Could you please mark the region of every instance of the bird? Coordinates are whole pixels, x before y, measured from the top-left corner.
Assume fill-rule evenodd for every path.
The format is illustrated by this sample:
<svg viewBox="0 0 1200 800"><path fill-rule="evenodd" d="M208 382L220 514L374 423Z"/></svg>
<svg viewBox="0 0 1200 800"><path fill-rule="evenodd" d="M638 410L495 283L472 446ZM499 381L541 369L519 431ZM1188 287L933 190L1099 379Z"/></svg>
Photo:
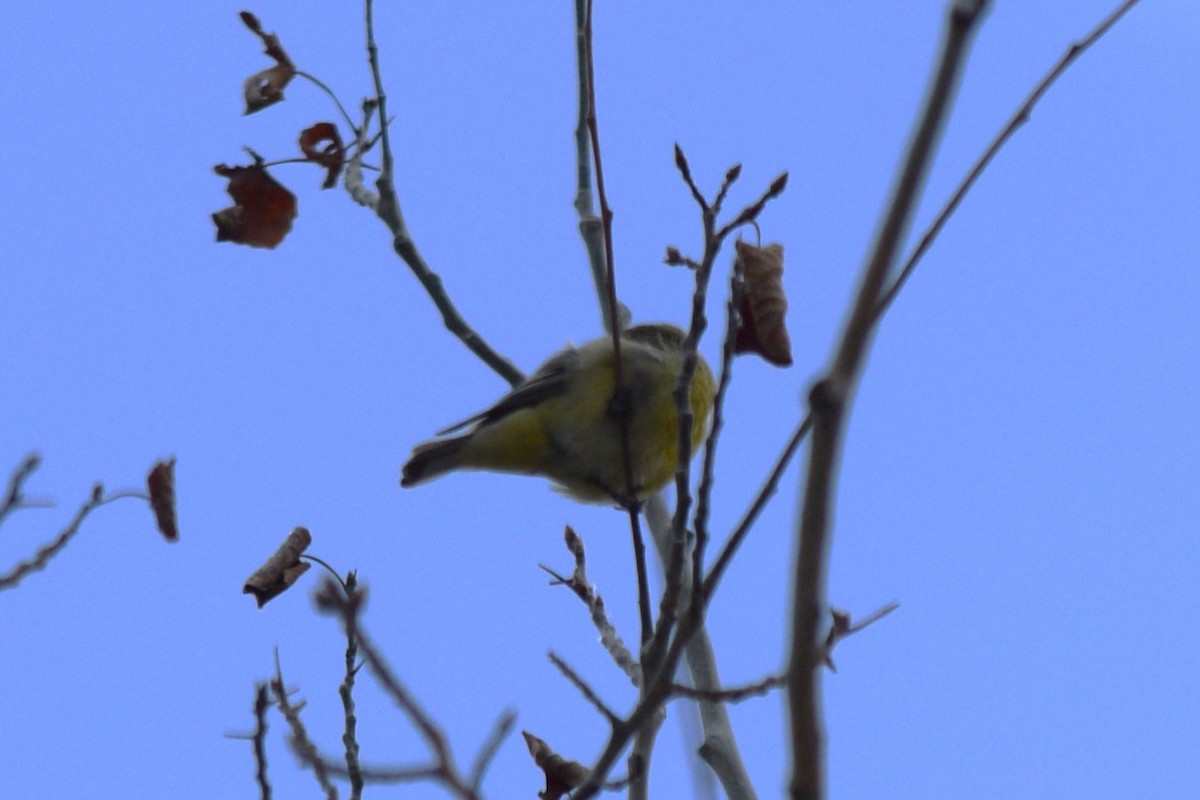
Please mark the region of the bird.
<svg viewBox="0 0 1200 800"><path fill-rule="evenodd" d="M460 469L544 476L554 482L557 490L576 500L589 503L637 503L665 486L674 476L678 460L679 424L673 392L684 363L684 332L670 323L650 323L631 327L621 332L621 386L618 392L612 337L606 335L559 351L490 408L438 432L435 439L416 445L402 470L401 487L413 487ZM691 453L695 453L708 427L715 389L712 371L698 353L689 392L692 416ZM627 424L631 478L627 481L621 440L622 416Z"/></svg>

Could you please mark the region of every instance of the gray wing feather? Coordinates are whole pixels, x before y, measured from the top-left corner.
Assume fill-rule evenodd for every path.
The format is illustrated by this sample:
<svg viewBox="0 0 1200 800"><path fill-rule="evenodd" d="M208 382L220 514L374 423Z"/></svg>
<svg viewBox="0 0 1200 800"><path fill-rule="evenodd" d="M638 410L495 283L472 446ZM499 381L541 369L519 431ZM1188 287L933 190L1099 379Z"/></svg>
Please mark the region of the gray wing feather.
<svg viewBox="0 0 1200 800"><path fill-rule="evenodd" d="M506 395L490 408L439 431L436 435L441 436L477 424L484 425L492 423L520 409L534 406L548 399L562 394L566 386L565 376L570 367L578 360L578 351L573 346L557 354L545 363L532 375Z"/></svg>

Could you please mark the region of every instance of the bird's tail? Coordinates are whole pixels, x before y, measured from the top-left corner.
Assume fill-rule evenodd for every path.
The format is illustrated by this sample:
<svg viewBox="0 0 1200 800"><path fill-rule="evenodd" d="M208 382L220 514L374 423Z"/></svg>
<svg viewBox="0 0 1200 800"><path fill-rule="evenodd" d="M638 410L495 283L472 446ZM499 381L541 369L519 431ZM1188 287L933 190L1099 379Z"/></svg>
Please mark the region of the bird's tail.
<svg viewBox="0 0 1200 800"><path fill-rule="evenodd" d="M409 461L403 466L400 484L403 487L415 486L433 479L460 466L460 455L464 445L472 437L468 435L426 442L415 447Z"/></svg>

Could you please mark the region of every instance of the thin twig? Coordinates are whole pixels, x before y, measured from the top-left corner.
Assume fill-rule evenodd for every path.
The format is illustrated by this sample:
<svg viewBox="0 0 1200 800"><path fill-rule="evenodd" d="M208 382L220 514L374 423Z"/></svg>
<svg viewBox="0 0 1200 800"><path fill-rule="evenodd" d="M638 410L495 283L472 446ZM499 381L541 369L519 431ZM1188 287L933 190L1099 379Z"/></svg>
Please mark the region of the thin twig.
<svg viewBox="0 0 1200 800"><path fill-rule="evenodd" d="M614 728L602 753L596 760L588 777L573 793L574 800L586 800L596 795L603 785L604 778L609 772L632 738L657 715L661 713L661 706L669 695L671 680L657 680L644 687L638 703L630 715Z"/></svg>
<svg viewBox="0 0 1200 800"><path fill-rule="evenodd" d="M270 703L268 685L260 682L256 687L254 710L256 722L255 730L252 738L256 769L256 778L260 791L260 800L270 800L272 793L271 787L267 774L266 748L265 744L266 736L268 730L267 713Z"/></svg>
<svg viewBox="0 0 1200 800"><path fill-rule="evenodd" d="M652 623L644 540L641 530L629 437L631 402L625 395L625 387L620 326L611 324L610 331L614 355L613 366L614 403L619 428L623 468L625 477L624 502L630 521L630 528L637 578L641 642L644 647L651 637ZM602 224L605 262L603 304L607 306L605 317L610 321L619 319L612 227L613 213L607 201L596 106L593 51L592 0L585 0L581 52L584 62L579 69L586 74L587 110L586 122L591 145L592 165Z"/></svg>
<svg viewBox="0 0 1200 800"><path fill-rule="evenodd" d="M581 590L574 578L566 578L545 565L538 565L555 579L552 583L567 586L583 601L588 608L594 625L600 634L600 642L618 667L631 681L634 686L640 686L642 676L640 665L626 646L608 617L602 597L589 586Z"/></svg>
<svg viewBox="0 0 1200 800"><path fill-rule="evenodd" d="M346 635L354 637L366 663L385 691L416 727L440 763L449 766L454 763L445 736L437 725L393 672L377 649L360 628L358 614L361 604L361 592L346 596L334 585L327 579L316 597L318 606L322 611L338 613Z"/></svg>
<svg viewBox="0 0 1200 800"><path fill-rule="evenodd" d="M492 760L507 737L514 727L517 716L515 712L510 710L503 713L494 726L489 736L477 754L468 777L468 784L471 790L478 794L481 790L482 781Z"/></svg>
<svg viewBox="0 0 1200 800"><path fill-rule="evenodd" d="M1069 65L1119 21L1140 0L1126 0L1082 39L1072 44L1056 64L1043 78L968 172L920 239L897 276L884 293L875 310L876 322L885 315L917 266L969 191L1003 146L1029 120L1033 108ZM768 479L714 563L704 583L706 595L714 590L730 560L769 499L777 491L779 481L803 439L811 429L811 414L806 414L787 444Z"/></svg>
<svg viewBox="0 0 1200 800"><path fill-rule="evenodd" d="M703 579L704 557L709 537L708 523L711 505L711 494L715 479L716 450L723 424L724 401L732 378L732 367L738 328L743 285L742 277L736 270L730 280L730 296L727 304L726 333L722 348L722 357L716 391L714 396L711 427L705 442L700 481L697 493L696 511L693 522L696 538L692 558L692 570L693 602L706 603L705 586Z"/></svg>
<svg viewBox="0 0 1200 800"><path fill-rule="evenodd" d="M330 779L329 772L321 758L317 748L308 735L300 716L303 705L292 705L283 681L279 657L276 652L276 676L271 682L271 687L276 703L292 731L290 745L298 757L313 770L315 778L325 793L327 800L337 800L338 794Z"/></svg>
<svg viewBox="0 0 1200 800"><path fill-rule="evenodd" d="M441 771L437 765L427 764L428 765L385 767L362 766L360 770L365 783L384 785L427 781L437 783L441 783ZM349 775L344 765L337 760L318 753L317 758L329 775L342 779L348 779ZM475 797L473 795L450 791L460 797Z"/></svg>
<svg viewBox="0 0 1200 800"><path fill-rule="evenodd" d="M552 651L547 653L549 659L559 670L607 720L611 726L616 726L620 724L620 717L608 707L587 682L582 679L562 658Z"/></svg>
<svg viewBox="0 0 1200 800"><path fill-rule="evenodd" d="M765 695L777 688L783 687L786 683L786 675L778 675L765 678L755 683L744 686L717 690L705 690L680 684L673 684L671 690L673 695L695 699L701 699L716 702L739 702L752 697Z"/></svg>
<svg viewBox="0 0 1200 800"><path fill-rule="evenodd" d="M756 200L741 211L738 216L721 228L717 233L718 239L722 240L734 231L742 227L753 223L769 201L779 196L786 187L789 174L785 172L776 178L764 193Z"/></svg>
<svg viewBox="0 0 1200 800"><path fill-rule="evenodd" d="M830 670L836 672L836 667L832 659L832 651L838 642L866 628L894 611L899 607L899 603L891 602L873 612L863 619L854 623L849 613L838 609L830 609L832 623L824 641L823 661Z"/></svg>
<svg viewBox="0 0 1200 800"><path fill-rule="evenodd" d="M350 159L347 160L344 172L343 184L351 198L357 203L378 213L379 209L379 196L366 188L362 172L362 161L370 146L367 138L371 120L378 106L374 100L366 100L363 104L363 121L361 126L356 129L356 138ZM380 131L386 130L387 125L383 124Z"/></svg>
<svg viewBox="0 0 1200 800"><path fill-rule="evenodd" d="M707 326L705 310L708 287L715 261L726 238L740 225L753 223L767 203L786 188L787 173L782 173L756 201L740 211L735 220L743 220L737 225L730 223L718 230L716 226L716 200L711 204L707 202L693 179L688 161L682 148L677 143L674 152L676 166L701 210L705 254L696 268L691 325L684 346L684 361L674 388L673 398L679 421L676 472L676 505L672 526L672 548L665 562L666 585L654 638L647 650L644 669L648 674L658 671L678 613L678 604L683 598L683 576L687 539L685 531L692 500L690 488L691 433L694 419L690 401L691 384L698 358L697 351L699 340ZM728 170L716 197L722 201L730 186L740 173L740 166L734 166ZM697 529L696 550L703 552L704 544ZM714 442L715 428L709 432L709 442ZM711 481L711 461L707 473ZM706 449L716 446L706 443ZM668 663L664 668L673 669Z"/></svg>
<svg viewBox="0 0 1200 800"><path fill-rule="evenodd" d="M695 654L694 675L717 686L715 662L706 641L692 648L691 640L703 627L704 605L691 600L693 571L685 571L687 551L686 522L691 505L690 478L692 414L690 399L691 380L696 367L698 342L707 325L705 310L708 285L716 258L725 238L741 224L751 224L769 201L786 187L786 173L778 177L761 197L734 217L737 225L731 223L717 231L715 210L741 172L738 166L729 169L712 205L707 202L695 183L683 149L676 144L674 162L700 208L703 226L704 256L698 263L671 249L667 258L677 257L677 263L696 264L691 325L684 346L684 361L672 393L679 422L676 473L676 508L665 544L655 537L664 556L665 587L653 639L643 647L642 662L646 685L628 728L617 730L593 770L602 776L611 767L628 737L638 737L640 725L651 723L656 706L664 701L683 653ZM756 796L738 756L727 714L717 705L701 709L706 728L717 729L726 756L718 776L731 797L752 798ZM682 624L676 626L680 606L689 609ZM595 790L595 783L589 780L581 797Z"/></svg>
<svg viewBox="0 0 1200 800"><path fill-rule="evenodd" d="M0 574L0 591L14 588L29 574L44 569L53 558L64 549L74 536L78 533L83 522L94 510L113 501L130 498L148 499L143 495L133 492L126 492L106 497L102 484L96 483L89 498L85 501L68 524L55 538L38 549L32 558L18 563L9 572Z"/></svg>
<svg viewBox="0 0 1200 800"><path fill-rule="evenodd" d="M742 757L727 709L723 704L699 700L695 706L703 728L705 745L701 749L701 754L723 787L726 796L732 800L756 800L757 795ZM681 607L688 610L683 614L677 635L694 686L701 689L717 689L722 685L715 652L700 609L691 601L690 573L685 570L681 575L683 596L680 600ZM652 498L646 509L646 515L662 564L667 563L673 546L671 514L660 498ZM663 680L674 681L679 659L669 649L664 662L668 665L662 672Z"/></svg>
<svg viewBox="0 0 1200 800"><path fill-rule="evenodd" d="M376 184L380 196L376 213L393 234L393 248L421 283L441 314L445 327L458 338L485 363L514 387L524 379L523 373L497 352L467 323L444 289L441 279L425 262L408 231L402 212L394 179L394 158L390 139L385 94L374 35L373 14L373 0L365 0L368 58L373 80L381 123L381 143L382 157L381 174Z"/></svg>
<svg viewBox="0 0 1200 800"><path fill-rule="evenodd" d="M895 279L884 293L875 308L876 320L884 315L906 283L920 261L964 198L1000 150L1015 133L1030 120L1033 109L1042 97L1073 62L1111 29L1140 0L1125 0L1083 38L1071 44L1057 62L1034 88L972 167L922 236Z"/></svg>
<svg viewBox="0 0 1200 800"><path fill-rule="evenodd" d="M610 321L618 319L618 304L616 288L612 226L613 213L608 203L599 134L595 86L592 15L593 11L593 0L586 0L583 43L586 69L587 111L587 126L590 139L597 200L599 202L604 241L605 269L605 293L604 302L608 305ZM618 379L616 384L619 390L621 384L619 378L620 358L619 325L611 325L610 333L614 336L614 350L616 354Z"/></svg>
<svg viewBox="0 0 1200 800"><path fill-rule="evenodd" d="M586 25L588 17L588 0L575 0L577 85L578 108L575 132L577 189L574 205L579 217L579 228L587 253L591 273L601 312L603 328L607 332L623 329L628 324L629 312L618 300L614 323L612 306L607 300L607 261L603 226L600 218L596 216L593 202L591 137L589 131L589 118L591 113L590 70L588 51L589 34Z"/></svg>
<svg viewBox="0 0 1200 800"><path fill-rule="evenodd" d="M364 600L362 589L345 594L335 582L326 578L315 598L317 607L321 612L338 616L347 637L353 636L366 665L379 684L418 730L433 755L433 765L429 767L403 768L394 774L395 780L413 780L425 778L435 781L456 796L465 800L477 800L479 794L472 784L478 785L474 775L470 780L459 772L445 734L403 684L361 626L359 618ZM373 780L374 771L360 767L364 781Z"/></svg>
<svg viewBox="0 0 1200 800"><path fill-rule="evenodd" d="M723 203L728 193L732 186L740 176L742 168L742 164L736 164L728 169L721 186L711 205L714 218L719 216Z"/></svg>
<svg viewBox="0 0 1200 800"><path fill-rule="evenodd" d="M642 681L642 667L632 655L608 617L602 598L590 582L586 573L586 555L583 540L570 526L566 526L564 533L565 544L574 557L575 569L569 578L562 576L546 565L538 565L554 578L553 584L563 585L571 589L588 608L594 625L599 633L601 643L621 671L629 677L634 686L640 686Z"/></svg>
<svg viewBox="0 0 1200 800"><path fill-rule="evenodd" d="M350 800L359 800L362 795L364 783L359 756L360 747L357 741L357 728L356 705L353 694L358 668L358 643L355 631L348 629L346 633L345 669L343 681L339 688L339 696L343 704L344 718L343 742L346 766L351 787ZM353 596L357 589L357 573L351 570L344 582L337 573L332 573L347 597Z"/></svg>
<svg viewBox="0 0 1200 800"><path fill-rule="evenodd" d="M811 429L812 416L809 412L800 422L789 439L770 474L749 508L724 545L704 581L704 594L707 598L712 596L721 578L731 562L733 557L770 499L776 492L783 475L800 445Z"/></svg>
<svg viewBox="0 0 1200 800"><path fill-rule="evenodd" d="M312 74L299 70L294 71L295 76L309 80L311 82L328 95L334 102L350 130L354 130L354 124L352 120L340 100L330 87Z"/></svg>
<svg viewBox="0 0 1200 800"><path fill-rule="evenodd" d="M685 348L687 355L675 387L674 400L680 421L676 481L677 503L664 556L667 586L654 645L662 658L653 660L658 669L656 681L662 684L672 680L685 653L693 679L701 689L714 689L720 685L715 656L704 626L704 611L709 599L699 581L708 534L708 501L713 486L715 457L722 417L724 396L731 374L729 349L736 333L732 308L727 308L727 328L719 382L713 402L713 422L706 441L694 525L695 533L690 572L686 567L686 523L691 503L690 484L691 376L695 370L699 340L707 326L705 311L712 270L725 238L741 224L752 223L770 199L778 195L786 185L786 173L778 177L758 200L735 217L745 223L731 223L717 230L717 221L728 192L741 173L741 165L730 166L712 202L708 203L696 184L681 146L675 145L675 164L700 208L705 255L698 261L668 248L668 262L689 265L695 272L691 322ZM728 797L740 800L754 800L757 795L741 757L725 706L701 700L698 705L706 739L701 754L719 779ZM680 608L686 609L672 639L671 632Z"/></svg>
<svg viewBox="0 0 1200 800"><path fill-rule="evenodd" d="M68 524L56 537L38 549L30 559L18 563L6 573L0 573L0 591L14 588L29 574L44 569L53 558L61 552L79 531L84 520L99 507L124 499L136 499L151 503L150 496L139 490L127 490L106 494L102 484L96 482L87 501L82 505ZM40 465L40 456L33 452L25 458L12 473L5 491L0 500L0 525L13 511L42 505L27 501L23 493L25 484Z"/></svg>
<svg viewBox="0 0 1200 800"><path fill-rule="evenodd" d="M676 503L672 525L672 548L665 567L666 581L665 602L679 602L685 555L685 532L692 503L690 465L692 452L691 437L694 422L690 399L691 386L697 362L699 342L707 326L706 306L709 281L722 240L715 232L717 203L709 204L693 179L687 159L681 146L677 142L674 147L675 164L701 212L704 253L695 270L690 323L684 346L685 357L673 391L673 397L678 418L676 474ZM657 662L661 657L677 615L677 607L665 606L661 614L653 650ZM739 167L729 169L716 198L721 200L741 171Z"/></svg>
<svg viewBox="0 0 1200 800"><path fill-rule="evenodd" d="M24 485L40 465L41 461L40 456L36 453L30 453L17 467L10 476L9 482L3 498L0 502L0 525L11 512L24 505L23 490Z"/></svg>
<svg viewBox="0 0 1200 800"><path fill-rule="evenodd" d="M653 626L645 552L644 538L641 531L639 510L631 506L628 510L630 520L631 536L638 587L638 602L640 625L640 642L644 651L652 636ZM628 462L628 425L626 421L622 426L622 438L625 443L626 458ZM647 672L644 660L643 662L643 674ZM631 473L627 468L626 475L630 477Z"/></svg>

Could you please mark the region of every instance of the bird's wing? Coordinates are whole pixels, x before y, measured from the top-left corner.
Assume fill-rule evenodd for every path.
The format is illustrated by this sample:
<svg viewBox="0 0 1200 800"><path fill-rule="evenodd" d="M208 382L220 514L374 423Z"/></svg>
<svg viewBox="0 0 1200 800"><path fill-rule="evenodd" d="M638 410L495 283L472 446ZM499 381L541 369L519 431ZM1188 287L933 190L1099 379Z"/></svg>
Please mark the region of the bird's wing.
<svg viewBox="0 0 1200 800"><path fill-rule="evenodd" d="M566 385L565 375L569 369L578 359L578 351L573 346L557 354L545 363L532 375L488 409L437 432L438 437L478 423L483 424L492 423L518 410L531 407L563 393Z"/></svg>

